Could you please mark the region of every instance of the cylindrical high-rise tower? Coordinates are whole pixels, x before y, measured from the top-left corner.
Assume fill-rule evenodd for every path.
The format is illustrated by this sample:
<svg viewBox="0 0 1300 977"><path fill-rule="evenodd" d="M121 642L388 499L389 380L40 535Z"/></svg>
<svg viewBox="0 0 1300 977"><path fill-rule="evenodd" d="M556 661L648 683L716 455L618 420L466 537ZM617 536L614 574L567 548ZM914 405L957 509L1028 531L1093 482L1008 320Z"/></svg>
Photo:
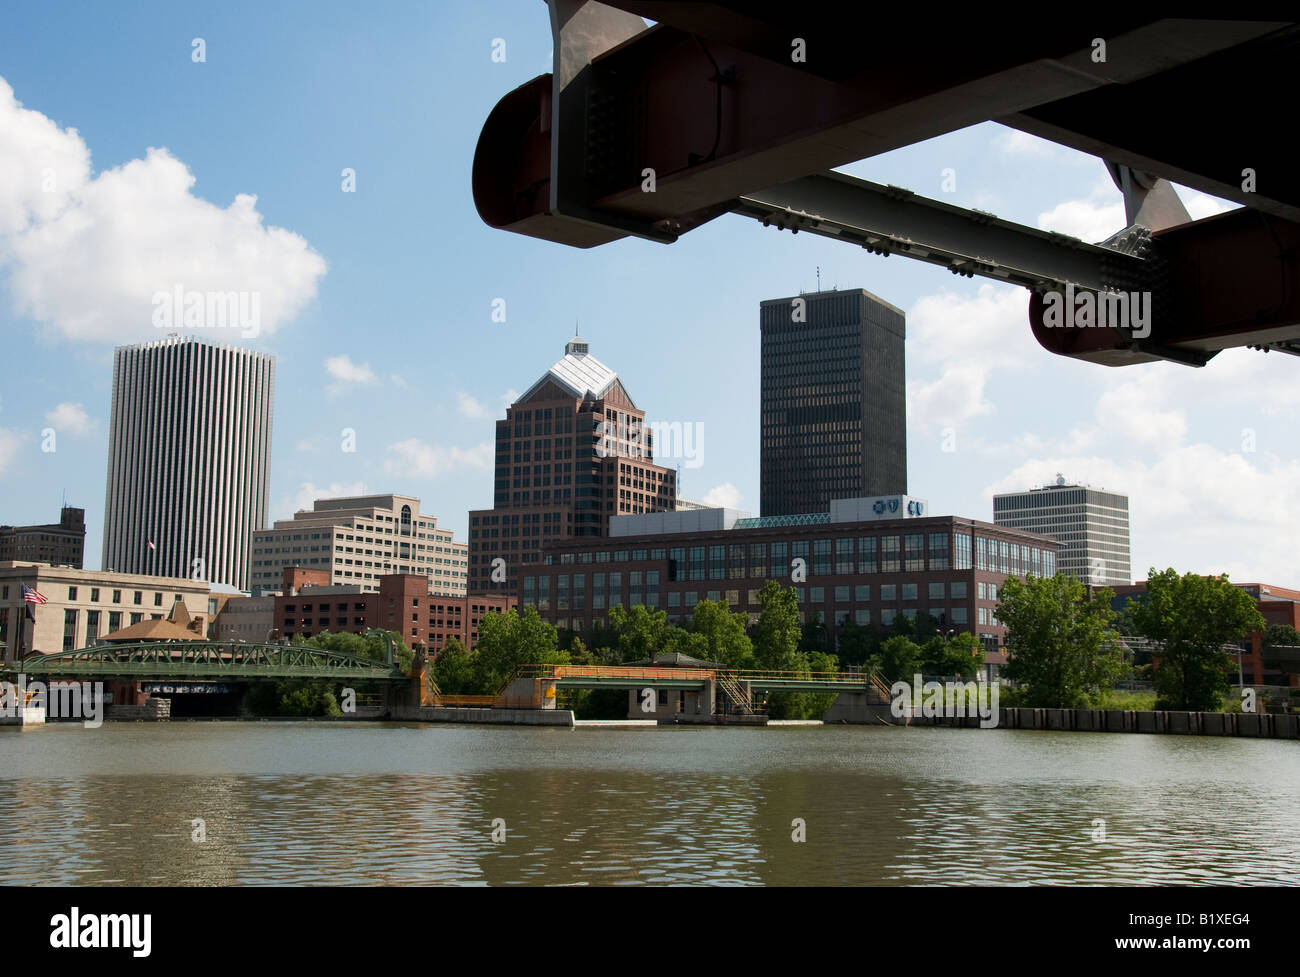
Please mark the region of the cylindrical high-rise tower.
<svg viewBox="0 0 1300 977"><path fill-rule="evenodd" d="M197 578L248 590L251 532L265 527L274 389L274 356L189 340L173 339L115 349L102 566L121 572Z"/></svg>

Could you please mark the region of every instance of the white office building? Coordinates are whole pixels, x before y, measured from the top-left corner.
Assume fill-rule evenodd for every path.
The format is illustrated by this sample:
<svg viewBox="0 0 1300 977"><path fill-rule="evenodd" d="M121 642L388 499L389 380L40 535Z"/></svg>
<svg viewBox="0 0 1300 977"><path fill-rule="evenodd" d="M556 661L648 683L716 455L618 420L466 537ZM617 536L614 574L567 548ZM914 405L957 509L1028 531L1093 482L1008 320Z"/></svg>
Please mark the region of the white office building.
<svg viewBox="0 0 1300 977"><path fill-rule="evenodd" d="M268 505L268 482L274 389L274 357L237 348L172 337L166 340L115 349L102 567L121 573L197 579L246 591L252 531L264 527Z"/></svg>
<svg viewBox="0 0 1300 977"><path fill-rule="evenodd" d="M312 511L297 511L291 520L277 520L271 528L254 533L250 579L255 594L279 590L286 566L328 572L331 585L359 584L362 592L378 592L380 576L391 574L418 574L428 577L430 594L450 596L467 595L468 543L456 543L450 530L437 528L437 518L420 512L420 499L389 494L314 500Z"/></svg>
<svg viewBox="0 0 1300 977"><path fill-rule="evenodd" d="M1127 495L1082 485L1068 484L1063 476L1057 475L1056 483L1024 492L994 495L994 524L1050 536L1061 544L1057 565L1059 570L1094 586L1108 586L1132 583L1130 545L1129 500Z"/></svg>

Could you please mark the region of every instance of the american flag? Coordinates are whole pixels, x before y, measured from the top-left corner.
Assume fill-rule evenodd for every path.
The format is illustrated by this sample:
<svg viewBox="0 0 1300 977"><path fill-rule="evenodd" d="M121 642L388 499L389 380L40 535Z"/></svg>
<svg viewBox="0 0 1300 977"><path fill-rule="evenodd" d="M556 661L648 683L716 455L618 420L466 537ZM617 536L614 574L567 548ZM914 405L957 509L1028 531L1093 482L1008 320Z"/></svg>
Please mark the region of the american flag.
<svg viewBox="0 0 1300 977"><path fill-rule="evenodd" d="M29 603L42 604L47 603L47 598L38 591L25 585L22 585L24 600Z"/></svg>

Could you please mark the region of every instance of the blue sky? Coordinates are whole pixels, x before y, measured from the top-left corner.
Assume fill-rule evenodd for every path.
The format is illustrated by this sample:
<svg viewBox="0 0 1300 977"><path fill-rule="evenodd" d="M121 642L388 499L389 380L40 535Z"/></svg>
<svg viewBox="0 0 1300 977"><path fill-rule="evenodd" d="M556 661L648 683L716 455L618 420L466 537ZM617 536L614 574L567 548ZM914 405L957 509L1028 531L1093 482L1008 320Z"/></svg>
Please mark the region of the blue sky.
<svg viewBox="0 0 1300 977"><path fill-rule="evenodd" d="M260 292L263 321L257 337L221 339L278 356L270 516L283 519L318 496L388 491L414 495L463 541L469 509L490 505L493 420L558 358L575 324L652 420L702 425L702 466L683 469L683 495L758 511L758 302L816 287L867 288L908 313L909 490L939 512L991 519L991 494L1066 477L1131 494L1134 571L1166 566L1297 586L1300 472L1289 421L1297 405L1296 362L1285 355L1229 350L1201 371L1164 363L1114 370L1052 356L1031 339L1026 292L724 216L668 247L631 238L586 252L489 229L477 217L470 194L470 165L482 122L505 92L549 69L550 35L543 3L520 3L222 4L200 13L160 5L43 4L9 12L0 44L0 324L7 360L0 396L0 523L51 522L63 498L88 510L87 566L99 567L113 346L162 338L150 320L155 282ZM988 123L845 168L848 173L1095 241L1122 227L1123 206L1100 161ZM1207 216L1229 205L1185 190L1192 216ZM356 431L356 452L341 451L343 428ZM355 170L356 192L341 190L343 168ZM956 171L956 192L940 189L945 168ZM491 59L494 38L506 41L505 63ZM506 322L492 321L493 300L505 299ZM203 38L206 61L192 61L193 39ZM55 451L41 450L47 428L56 430Z"/></svg>

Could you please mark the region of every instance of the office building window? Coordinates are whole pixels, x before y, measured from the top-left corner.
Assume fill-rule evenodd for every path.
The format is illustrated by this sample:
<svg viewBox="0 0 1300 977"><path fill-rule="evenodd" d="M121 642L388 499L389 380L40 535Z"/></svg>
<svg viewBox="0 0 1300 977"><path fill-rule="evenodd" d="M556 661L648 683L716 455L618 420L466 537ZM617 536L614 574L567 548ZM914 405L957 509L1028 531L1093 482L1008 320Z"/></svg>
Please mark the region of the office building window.
<svg viewBox="0 0 1300 977"><path fill-rule="evenodd" d="M885 536L880 539L880 567L882 573L896 573L900 571L901 567L899 541L899 536Z"/></svg>
<svg viewBox="0 0 1300 977"><path fill-rule="evenodd" d="M910 572L921 571L925 570L924 534L907 534L905 540L904 569Z"/></svg>
<svg viewBox="0 0 1300 977"><path fill-rule="evenodd" d="M831 568L831 539L818 539L813 542L813 565L812 572L818 575L829 575Z"/></svg>
<svg viewBox="0 0 1300 977"><path fill-rule="evenodd" d="M877 540L873 537L860 537L858 543L858 573L877 573Z"/></svg>

